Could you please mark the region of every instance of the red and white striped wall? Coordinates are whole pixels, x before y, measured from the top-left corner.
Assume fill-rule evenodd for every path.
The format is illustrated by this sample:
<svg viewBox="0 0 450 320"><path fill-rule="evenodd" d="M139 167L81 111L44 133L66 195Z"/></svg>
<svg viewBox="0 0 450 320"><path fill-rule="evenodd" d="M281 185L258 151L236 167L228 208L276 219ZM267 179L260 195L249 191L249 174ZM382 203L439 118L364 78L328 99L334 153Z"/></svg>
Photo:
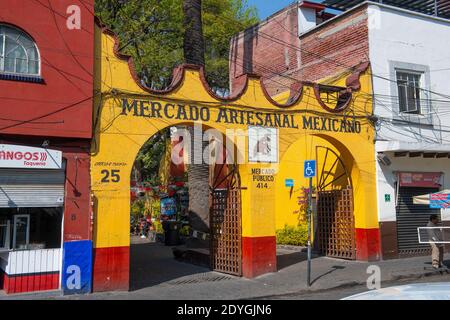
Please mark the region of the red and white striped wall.
<svg viewBox="0 0 450 320"><path fill-rule="evenodd" d="M59 288L60 278L61 254L62 249L41 249L39 250L28 250L4 252L0 252L0 288L4 290L7 294L49 290L55 290Z"/></svg>

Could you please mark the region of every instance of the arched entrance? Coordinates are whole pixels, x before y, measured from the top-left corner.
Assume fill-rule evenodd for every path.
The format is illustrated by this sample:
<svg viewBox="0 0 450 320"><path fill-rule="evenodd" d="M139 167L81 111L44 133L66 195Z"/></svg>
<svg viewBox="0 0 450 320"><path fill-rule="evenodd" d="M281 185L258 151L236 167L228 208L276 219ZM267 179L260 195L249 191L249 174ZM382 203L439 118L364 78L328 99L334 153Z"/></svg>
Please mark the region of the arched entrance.
<svg viewBox="0 0 450 320"><path fill-rule="evenodd" d="M172 83L167 89L159 91L144 87L132 69L132 61L117 52L119 45L111 32L96 28L96 75L96 91L101 93L95 100L95 136L92 143L91 161L92 219L94 257L92 282L94 291L128 290L129 286L130 220L130 175L135 157L144 143L157 132L171 126L199 124L215 128L234 142L244 157L238 162L239 174L243 187L232 187L223 192L220 185L210 184L212 191L206 193L211 202L209 206L215 209L214 216L223 226L229 222L231 230L241 223L242 229L241 243L242 251L239 260L239 240L224 236L226 228L215 228L216 240L222 244L231 241L232 245L223 246L217 245L214 269L242 275L251 278L277 270L276 247L276 227L296 219L298 215L291 213L298 209L297 190L302 188L304 180L298 167L301 160L314 158L314 149L311 144L302 144L305 140L324 137L330 142L326 146L335 145L344 161L352 158L351 178L355 188L355 217L358 258L362 260L375 256L378 249L378 225L375 205L375 158L373 150L374 129L364 120L372 105L370 95L355 95L349 106L355 109L355 126L349 126L341 110L328 110L320 102L320 95L312 83L305 83L302 89L294 89L288 104L282 105L271 99L258 76L242 77L242 86L230 97L218 96L207 86L203 69L197 66L184 65L175 70ZM370 74L366 66L348 78L359 83L352 91L370 90ZM259 135L266 135L270 127L270 152L264 155L258 151ZM228 262L220 266L223 250L231 250L232 261L242 260L242 268L236 267L230 268ZM229 210L239 210L240 203L242 216L240 222L227 217ZM295 187L287 187L286 182L293 180Z"/></svg>
<svg viewBox="0 0 450 320"><path fill-rule="evenodd" d="M151 219L151 232L139 230L137 236L131 227L130 256L130 289L134 290L183 276L206 272L200 267L206 267L214 271L242 276L242 259L241 202L239 168L235 160L235 146L216 130L213 135L209 133L215 129L198 126L203 134L203 148L190 144L193 140L187 136L191 131L186 128L193 126L184 124L164 129L151 137L143 146L137 156L131 175L131 220L137 219L145 225ZM191 187L187 172L193 158L196 152L202 153L206 168L206 187L209 191L209 207L207 216L182 202L181 194L188 194ZM163 149L156 153L152 152L162 145ZM157 163L156 167L146 168L146 164L152 165ZM187 266L184 262L188 262L199 267ZM189 147L195 153L190 155ZM135 218L136 207L139 212ZM196 201L193 196L189 201ZM148 177L150 171L153 177Z"/></svg>
<svg viewBox="0 0 450 320"><path fill-rule="evenodd" d="M332 257L348 259L356 259L356 250L353 190L351 177L349 172L340 156L333 150L327 147L317 146L316 151L317 166L318 171L317 178L317 235L318 247L323 254Z"/></svg>

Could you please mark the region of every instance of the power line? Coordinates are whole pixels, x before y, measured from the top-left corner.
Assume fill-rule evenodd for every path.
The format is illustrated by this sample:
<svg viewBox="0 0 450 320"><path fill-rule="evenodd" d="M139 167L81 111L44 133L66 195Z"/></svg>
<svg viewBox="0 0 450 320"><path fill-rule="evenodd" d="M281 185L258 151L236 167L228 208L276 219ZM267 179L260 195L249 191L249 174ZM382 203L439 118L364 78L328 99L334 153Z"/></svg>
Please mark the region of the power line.
<svg viewBox="0 0 450 320"><path fill-rule="evenodd" d="M257 29L258 34L262 35L263 37L276 43L284 45L293 49L319 58L325 61L331 62L339 66L344 67L347 71L351 71L355 70L355 66L349 66L334 59L328 58L322 55L309 51L304 48L296 46L292 44L272 36ZM423 88L419 88L420 90L432 93L450 99L450 96L448 95L436 92ZM244 28L246 27L237 21L226 18L213 13L217 18L240 24ZM396 80L391 79L375 74L374 75L371 71L371 75L378 78L388 81L397 83ZM409 87L416 88L411 86ZM297 37L299 36L295 35Z"/></svg>
<svg viewBox="0 0 450 320"><path fill-rule="evenodd" d="M296 51L305 52L310 55L318 57L322 60L328 61L343 67L348 71L352 71L355 70L355 66L349 66L334 59L328 58L322 55L309 51L304 48L299 47L274 37L268 34L258 30L258 33L264 35L262 36L279 44L283 44L288 46L296 50ZM220 19L230 21L239 25L247 30L249 28L238 21L227 18L211 12L211 14ZM418 88L418 89L432 93L450 99L450 95L447 95L422 88ZM278 21L275 18L274 21L282 27L286 31L297 38L298 35L287 29ZM376 74L371 73L372 76L380 78L389 81L397 83L397 81L392 79L387 78ZM38 0L34 0L43 6L49 9L54 13L59 14L50 6L50 8L46 6L39 1ZM89 10L87 10L89 13L95 17L94 13ZM144 27L141 33L142 36L146 31ZM78 0L83 4L86 8L86 6L82 0ZM285 76L278 72L277 76ZM417 87L407 85L412 88L416 88ZM249 27L254 28L255 26ZM445 68L441 70L446 70ZM297 81L299 79L294 79ZM140 35L136 36L139 37ZM301 70L302 68L298 69Z"/></svg>
<svg viewBox="0 0 450 320"><path fill-rule="evenodd" d="M9 129L28 123L32 123L32 122L58 113L74 107L87 101L92 100L93 96L86 98L72 104L63 107L57 110L38 116L28 120L20 120L18 123L10 125L0 128L0 132L1 131Z"/></svg>

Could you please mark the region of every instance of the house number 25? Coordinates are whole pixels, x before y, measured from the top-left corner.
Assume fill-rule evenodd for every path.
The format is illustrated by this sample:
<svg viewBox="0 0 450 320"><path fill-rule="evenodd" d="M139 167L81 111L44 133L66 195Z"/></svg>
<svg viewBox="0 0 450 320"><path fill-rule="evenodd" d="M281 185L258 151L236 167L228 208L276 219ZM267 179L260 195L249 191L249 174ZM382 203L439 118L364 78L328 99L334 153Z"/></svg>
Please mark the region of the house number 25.
<svg viewBox="0 0 450 320"><path fill-rule="evenodd" d="M118 183L120 180L120 170L102 170L101 173L103 176L103 178L101 180L102 183L110 183L108 182Z"/></svg>

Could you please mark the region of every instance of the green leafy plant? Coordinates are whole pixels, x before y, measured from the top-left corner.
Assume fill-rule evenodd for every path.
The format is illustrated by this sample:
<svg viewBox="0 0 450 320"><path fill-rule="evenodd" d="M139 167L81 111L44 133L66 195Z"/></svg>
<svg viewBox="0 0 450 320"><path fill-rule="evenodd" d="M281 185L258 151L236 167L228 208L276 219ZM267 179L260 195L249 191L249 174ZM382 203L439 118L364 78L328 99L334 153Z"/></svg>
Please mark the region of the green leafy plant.
<svg viewBox="0 0 450 320"><path fill-rule="evenodd" d="M306 224L302 224L296 227L284 225L285 227L276 231L276 238L277 244L286 245L303 246L307 244L308 229Z"/></svg>
<svg viewBox="0 0 450 320"><path fill-rule="evenodd" d="M131 214L136 220L137 222L137 219L145 214L146 209L145 205L145 201L141 200L135 200L131 205Z"/></svg>
<svg viewBox="0 0 450 320"><path fill-rule="evenodd" d="M154 229L156 232L156 233L160 234L164 233L163 226L162 228L162 223L158 220L157 220L153 222Z"/></svg>
<svg viewBox="0 0 450 320"><path fill-rule="evenodd" d="M183 226L180 230L180 235L185 236L189 236L190 234L190 227L187 225Z"/></svg>

